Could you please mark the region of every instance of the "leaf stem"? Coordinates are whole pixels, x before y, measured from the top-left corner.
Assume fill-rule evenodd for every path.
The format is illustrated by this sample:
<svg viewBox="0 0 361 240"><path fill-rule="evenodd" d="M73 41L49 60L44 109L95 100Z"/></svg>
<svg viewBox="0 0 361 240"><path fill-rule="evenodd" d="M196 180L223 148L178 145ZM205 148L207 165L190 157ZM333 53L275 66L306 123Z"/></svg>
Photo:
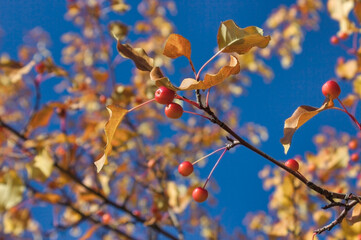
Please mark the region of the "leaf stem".
<svg viewBox="0 0 361 240"><path fill-rule="evenodd" d="M212 169L209 175L206 180L204 185L203 188L205 188L207 184L215 169L219 163L220 161L223 157L225 153L228 149L226 148L221 155Z"/></svg>
<svg viewBox="0 0 361 240"><path fill-rule="evenodd" d="M348 111L342 102L338 97L337 99L339 103L340 103L342 107L345 111L346 114L355 122L359 129L360 130L361 130L361 126L360 124L354 116L350 113Z"/></svg>
<svg viewBox="0 0 361 240"><path fill-rule="evenodd" d="M199 109L200 109L200 108L199 104L185 97L184 97L177 95L176 94L175 98L186 102L194 106Z"/></svg>
<svg viewBox="0 0 361 240"><path fill-rule="evenodd" d="M194 165L204 159L210 156L219 151L226 149L228 147L223 147L219 149L218 149L207 155L202 157L202 158L199 159L192 163Z"/></svg>
<svg viewBox="0 0 361 240"><path fill-rule="evenodd" d="M210 118L201 114L200 114L193 112L187 111L183 111L186 113L192 114L195 115L200 116L209 120L212 120Z"/></svg>
<svg viewBox="0 0 361 240"><path fill-rule="evenodd" d="M205 63L204 64L200 69L197 74L196 76L196 80L198 81L200 77L200 75L203 69L216 57L223 51L221 50L220 50L215 54Z"/></svg>
<svg viewBox="0 0 361 240"><path fill-rule="evenodd" d="M143 103L132 108L128 110L128 113L141 107L145 105L154 101L155 101L155 98L154 98L152 99L151 99Z"/></svg>

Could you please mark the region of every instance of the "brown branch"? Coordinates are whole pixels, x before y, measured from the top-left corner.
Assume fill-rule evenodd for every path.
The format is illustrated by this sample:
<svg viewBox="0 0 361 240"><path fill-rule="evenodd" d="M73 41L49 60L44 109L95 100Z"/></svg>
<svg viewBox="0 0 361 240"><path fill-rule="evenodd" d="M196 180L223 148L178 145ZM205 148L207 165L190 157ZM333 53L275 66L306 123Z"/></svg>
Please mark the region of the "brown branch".
<svg viewBox="0 0 361 240"><path fill-rule="evenodd" d="M315 234L320 234L325 231L329 231L334 227L342 222L342 221L346 216L349 211L358 203L359 203L358 200L354 200L348 204L346 204L344 209L343 210L336 219L329 224L325 226L314 231Z"/></svg>
<svg viewBox="0 0 361 240"><path fill-rule="evenodd" d="M117 203L111 200L105 196L101 193L94 189L85 185L82 181L81 179L76 176L69 170L62 167L58 164L58 160L57 162L56 160L53 166L61 172L66 175L70 178L75 182L87 190L87 191L92 193L97 196L104 201L105 204L109 204L117 209L122 211L125 212L130 215L138 222L145 223L146 219L140 217L133 214L131 210L130 210L124 206ZM154 225L149 225L150 228L159 233L170 239L177 240L179 239L156 224L152 224ZM22 140L27 140L27 137L26 137L15 129L13 128L9 125L5 123L0 119L0 126L1 126L5 128L18 137ZM57 155L53 155L54 159L57 159Z"/></svg>

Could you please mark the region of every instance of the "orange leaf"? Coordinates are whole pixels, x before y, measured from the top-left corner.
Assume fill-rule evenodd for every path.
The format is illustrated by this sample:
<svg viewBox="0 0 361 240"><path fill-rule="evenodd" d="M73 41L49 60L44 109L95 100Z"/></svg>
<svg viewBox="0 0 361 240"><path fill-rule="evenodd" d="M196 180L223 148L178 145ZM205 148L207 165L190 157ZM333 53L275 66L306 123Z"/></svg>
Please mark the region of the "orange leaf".
<svg viewBox="0 0 361 240"><path fill-rule="evenodd" d="M117 49L120 55L124 57L124 58L128 58L132 60L138 69L144 71L148 71L150 72L153 68L153 59L148 56L144 49L140 48L133 48L128 44L121 44L119 40L117 43Z"/></svg>
<svg viewBox="0 0 361 240"><path fill-rule="evenodd" d="M230 53L235 52L239 54L243 54L249 51L251 48L256 46L261 48L265 48L268 44L270 40L270 36L263 36L263 29L253 26L247 27L243 29L238 27L233 20L228 20L221 23L217 35L217 39L219 50L226 53Z"/></svg>
<svg viewBox="0 0 361 240"><path fill-rule="evenodd" d="M45 107L34 114L30 121L28 125L27 135L32 131L37 128L42 127L44 127L48 125L50 120L53 113L53 107L51 106L45 106Z"/></svg>
<svg viewBox="0 0 361 240"><path fill-rule="evenodd" d="M63 197L57 194L51 193L35 193L34 197L43 201L44 201L54 204L59 203L62 198Z"/></svg>
<svg viewBox="0 0 361 240"><path fill-rule="evenodd" d="M167 40L163 51L163 55L174 59L183 56L187 57L190 62L191 60L191 45L189 41L189 40L178 34L171 34L168 38Z"/></svg>
<svg viewBox="0 0 361 240"><path fill-rule="evenodd" d="M97 168L97 172L101 172L100 171L104 165L105 164L107 164L107 157L110 153L112 149L112 145L111 143L114 136L116 130L118 126L121 122L126 114L127 114L128 110L118 107L115 105L106 106L110 116L110 117L108 121L105 126L104 130L106 135L106 141L107 143L105 148L104 153L101 158L94 162Z"/></svg>
<svg viewBox="0 0 361 240"><path fill-rule="evenodd" d="M333 102L326 99L323 105L319 108L312 107L310 106L306 106L304 105L297 108L290 118L286 119L284 126L284 136L281 140L282 145L284 146L284 151L286 155L288 151L289 150L292 139L293 136L297 129L315 116L320 112L327 109L331 108L334 106Z"/></svg>
<svg viewBox="0 0 361 240"><path fill-rule="evenodd" d="M86 240L90 238L91 238L94 233L101 225L99 224L95 225L94 225L85 232L85 234L78 240Z"/></svg>

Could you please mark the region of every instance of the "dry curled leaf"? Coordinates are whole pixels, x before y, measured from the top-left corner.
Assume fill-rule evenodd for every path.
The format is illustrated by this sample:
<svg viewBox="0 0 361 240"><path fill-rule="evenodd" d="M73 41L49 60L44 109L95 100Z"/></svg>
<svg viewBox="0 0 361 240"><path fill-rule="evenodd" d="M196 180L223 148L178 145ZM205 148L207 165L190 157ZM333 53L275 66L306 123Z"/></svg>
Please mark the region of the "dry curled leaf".
<svg viewBox="0 0 361 240"><path fill-rule="evenodd" d="M59 203L62 198L63 197L59 195L54 193L35 193L34 196L34 198L39 199L43 201L48 202L54 204L55 204Z"/></svg>
<svg viewBox="0 0 361 240"><path fill-rule="evenodd" d="M133 48L128 44L121 44L119 40L117 43L117 49L120 55L124 57L124 58L128 58L132 60L138 69L144 71L148 71L150 72L153 68L153 66L154 60L148 56L144 49L140 48Z"/></svg>
<svg viewBox="0 0 361 240"><path fill-rule="evenodd" d="M335 20L341 20L347 18L351 10L353 9L354 5L354 0L328 0L327 4L327 8L330 14L331 18L332 18Z"/></svg>
<svg viewBox="0 0 361 240"><path fill-rule="evenodd" d="M26 133L27 137L34 129L41 127L44 127L48 125L50 121L51 117L53 113L53 107L51 106L46 106L44 107L33 115L28 125L27 131Z"/></svg>
<svg viewBox="0 0 361 240"><path fill-rule="evenodd" d="M181 90L191 90L200 89L204 90L210 88L223 82L227 78L231 75L238 74L240 70L240 66L237 58L231 55L230 57L230 61L228 65L221 68L219 72L215 74L206 74L203 81L198 81L192 78L188 78L184 79L179 87L174 86L167 77L156 78L156 76L162 76L154 70L151 74L152 78L157 86L164 86L175 91Z"/></svg>
<svg viewBox="0 0 361 240"><path fill-rule="evenodd" d="M163 52L163 55L174 59L183 56L187 57L190 62L191 60L191 45L189 41L189 40L178 34L171 34L168 38L165 45Z"/></svg>
<svg viewBox="0 0 361 240"><path fill-rule="evenodd" d="M270 36L263 36L263 30L260 28L254 26L250 26L243 29L238 27L233 20L228 20L221 23L218 31L217 38L218 46L219 50L226 53L230 53L235 52L239 54L243 54L249 51L251 48L256 46L261 48L265 48L268 44L270 40Z"/></svg>
<svg viewBox="0 0 361 240"><path fill-rule="evenodd" d="M101 172L100 171L104 165L105 164L107 164L107 157L110 153L112 149L112 145L111 143L114 136L116 130L118 126L121 122L126 114L127 114L128 110L118 107L115 105L110 105L106 107L108 111L110 116L108 121L105 126L104 130L106 135L106 146L104 152L104 153L101 158L94 162L97 168L97 172Z"/></svg>
<svg viewBox="0 0 361 240"><path fill-rule="evenodd" d="M112 36L117 40L122 40L126 37L128 33L128 29L127 25L126 25L119 21L112 21L114 22L110 22L108 26L108 29Z"/></svg>
<svg viewBox="0 0 361 240"><path fill-rule="evenodd" d="M353 209L352 212L351 217L347 219L347 222L351 225L352 225L358 222L361 222L361 203L357 204Z"/></svg>
<svg viewBox="0 0 361 240"><path fill-rule="evenodd" d="M310 106L306 106L304 105L297 108L290 118L286 119L284 126L284 136L281 140L282 146L283 144L285 154L287 154L291 144L292 138L297 129L301 127L304 124L315 116L322 111L333 107L334 106L333 102L328 99L326 99L323 105L319 108L312 107Z"/></svg>

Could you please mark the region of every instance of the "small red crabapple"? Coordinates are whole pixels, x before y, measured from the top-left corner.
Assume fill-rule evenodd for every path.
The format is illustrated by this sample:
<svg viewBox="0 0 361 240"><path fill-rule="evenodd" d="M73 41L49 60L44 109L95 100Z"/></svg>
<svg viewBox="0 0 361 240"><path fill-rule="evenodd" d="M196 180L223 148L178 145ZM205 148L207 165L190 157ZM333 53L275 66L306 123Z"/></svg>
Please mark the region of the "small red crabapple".
<svg viewBox="0 0 361 240"><path fill-rule="evenodd" d="M173 119L177 119L181 117L183 113L183 109L182 106L176 103L171 103L167 105L165 109L165 115L168 117Z"/></svg>
<svg viewBox="0 0 361 240"><path fill-rule="evenodd" d="M193 199L198 202L204 202L208 197L208 191L205 189L201 187L198 187L194 189L192 195Z"/></svg>
<svg viewBox="0 0 361 240"><path fill-rule="evenodd" d="M100 95L99 98L99 100L101 104L105 104L107 100L107 99L105 95Z"/></svg>
<svg viewBox="0 0 361 240"><path fill-rule="evenodd" d="M339 87L338 83L332 80L328 80L322 87L322 92L326 97L330 97L331 99L335 99L340 95L341 91L340 87Z"/></svg>
<svg viewBox="0 0 361 240"><path fill-rule="evenodd" d="M183 176L189 176L193 171L193 167L192 163L189 162L189 161L185 161L181 163L178 167L178 172Z"/></svg>
<svg viewBox="0 0 361 240"><path fill-rule="evenodd" d="M357 149L358 145L358 141L356 139L352 139L348 144L348 148L351 150L353 150Z"/></svg>
<svg viewBox="0 0 361 240"><path fill-rule="evenodd" d="M351 161L356 162L359 160L359 154L357 153L353 153L351 156Z"/></svg>
<svg viewBox="0 0 361 240"><path fill-rule="evenodd" d="M336 45L339 43L339 38L336 36L332 36L330 39L331 44Z"/></svg>
<svg viewBox="0 0 361 240"><path fill-rule="evenodd" d="M102 220L103 224L109 224L111 220L111 215L108 213L106 213L102 215Z"/></svg>
<svg viewBox="0 0 361 240"><path fill-rule="evenodd" d="M285 165L289 168L294 171L298 171L299 167L299 165L297 161L293 159L290 159L286 161Z"/></svg>
<svg viewBox="0 0 361 240"><path fill-rule="evenodd" d="M163 86L162 86L158 88L155 93L155 99L158 103L163 104L170 104L173 100L175 96L175 91L174 91Z"/></svg>
<svg viewBox="0 0 361 240"><path fill-rule="evenodd" d="M45 72L46 68L45 64L42 62L38 63L35 67L35 71L40 74L43 74Z"/></svg>
<svg viewBox="0 0 361 240"><path fill-rule="evenodd" d="M344 32L343 31L340 35L339 33L339 39L346 40L348 37L349 36L348 33Z"/></svg>

